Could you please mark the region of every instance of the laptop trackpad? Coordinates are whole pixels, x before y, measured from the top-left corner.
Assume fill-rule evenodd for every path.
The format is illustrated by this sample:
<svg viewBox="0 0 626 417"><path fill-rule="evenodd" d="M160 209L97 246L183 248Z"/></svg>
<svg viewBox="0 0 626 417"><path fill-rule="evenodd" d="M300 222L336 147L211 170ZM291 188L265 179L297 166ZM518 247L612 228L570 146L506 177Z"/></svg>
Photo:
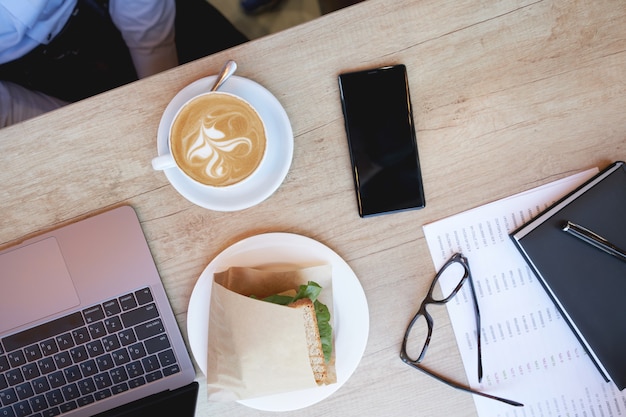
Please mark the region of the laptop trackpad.
<svg viewBox="0 0 626 417"><path fill-rule="evenodd" d="M79 299L57 242L53 236L38 242L6 252L0 256L0 283L2 290L0 294L0 333L34 321L75 306L79 305Z"/></svg>

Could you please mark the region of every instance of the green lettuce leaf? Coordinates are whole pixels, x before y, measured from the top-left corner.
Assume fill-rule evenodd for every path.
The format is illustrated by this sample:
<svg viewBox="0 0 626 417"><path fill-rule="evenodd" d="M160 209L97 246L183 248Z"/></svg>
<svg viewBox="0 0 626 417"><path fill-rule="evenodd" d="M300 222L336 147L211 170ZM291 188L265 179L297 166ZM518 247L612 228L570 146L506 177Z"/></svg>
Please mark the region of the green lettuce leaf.
<svg viewBox="0 0 626 417"><path fill-rule="evenodd" d="M287 305L293 301L293 297L284 295L280 295L276 294L278 295L272 295L261 300L263 301L270 302L275 304L286 305Z"/></svg>
<svg viewBox="0 0 626 417"><path fill-rule="evenodd" d="M314 304L325 361L329 363L332 353L332 327L330 323L330 313L328 307L317 300L322 289L320 285L310 280L306 285L300 285L295 296L277 295L273 295L262 299L262 301L270 302L276 304L283 305L287 305L300 299L307 298L311 299Z"/></svg>
<svg viewBox="0 0 626 417"><path fill-rule="evenodd" d="M317 299L322 289L320 285L310 280L307 285L302 285L300 286L296 295L293 301L299 300L300 299L307 298L311 299L314 303Z"/></svg>
<svg viewBox="0 0 626 417"><path fill-rule="evenodd" d="M317 300L314 303L318 326L323 350L326 363L330 361L332 352L332 328L330 324L330 313L328 307L322 303Z"/></svg>

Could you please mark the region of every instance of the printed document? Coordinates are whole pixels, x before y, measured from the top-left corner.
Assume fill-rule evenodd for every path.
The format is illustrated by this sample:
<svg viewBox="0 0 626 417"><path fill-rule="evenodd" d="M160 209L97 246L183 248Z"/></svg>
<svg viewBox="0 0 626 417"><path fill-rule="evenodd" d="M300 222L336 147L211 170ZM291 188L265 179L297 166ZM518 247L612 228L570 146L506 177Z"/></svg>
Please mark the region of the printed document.
<svg viewBox="0 0 626 417"><path fill-rule="evenodd" d="M468 379L472 388L523 403L525 407L514 407L474 395L478 415L482 417L615 416L626 416L626 394L619 391L613 383L605 381L511 240L508 234L597 173L596 168L453 216L424 226L424 234L437 271L454 252L461 252L468 258L481 315L482 358L485 376L480 384L477 379L477 361L474 314L467 284L447 306Z"/></svg>

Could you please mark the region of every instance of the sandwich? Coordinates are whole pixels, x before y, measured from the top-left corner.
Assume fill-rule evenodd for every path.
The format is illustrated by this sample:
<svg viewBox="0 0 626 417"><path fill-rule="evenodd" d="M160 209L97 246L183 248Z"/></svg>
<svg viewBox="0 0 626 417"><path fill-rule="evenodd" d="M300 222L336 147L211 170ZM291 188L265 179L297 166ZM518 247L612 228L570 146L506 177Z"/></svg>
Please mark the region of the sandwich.
<svg viewBox="0 0 626 417"><path fill-rule="evenodd" d="M303 390L337 383L333 334L330 321L333 313L332 265L325 264L294 269L280 270L243 267L230 267L226 270L215 273L211 291L206 375L208 398L212 401L246 400L266 396Z"/></svg>
<svg viewBox="0 0 626 417"><path fill-rule="evenodd" d="M322 286L310 280L306 285L300 285L298 290L291 290L266 297L260 300L301 310L304 318L306 339L308 348L308 353L311 367L317 384L322 385L326 384L328 379L328 366L332 357L332 328L330 324L330 313L328 307L319 301L318 297L322 290ZM253 299L258 297L251 296Z"/></svg>

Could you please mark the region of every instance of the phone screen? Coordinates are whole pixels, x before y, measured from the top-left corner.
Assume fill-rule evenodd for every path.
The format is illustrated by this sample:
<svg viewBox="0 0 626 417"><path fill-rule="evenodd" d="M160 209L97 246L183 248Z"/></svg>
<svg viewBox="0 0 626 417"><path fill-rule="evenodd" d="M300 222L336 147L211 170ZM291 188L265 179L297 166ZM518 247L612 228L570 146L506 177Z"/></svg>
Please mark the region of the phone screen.
<svg viewBox="0 0 626 417"><path fill-rule="evenodd" d="M339 74L339 84L357 199L359 215L363 217L385 213L421 208L425 207L425 201L409 92L405 65L396 65L376 69Z"/></svg>

